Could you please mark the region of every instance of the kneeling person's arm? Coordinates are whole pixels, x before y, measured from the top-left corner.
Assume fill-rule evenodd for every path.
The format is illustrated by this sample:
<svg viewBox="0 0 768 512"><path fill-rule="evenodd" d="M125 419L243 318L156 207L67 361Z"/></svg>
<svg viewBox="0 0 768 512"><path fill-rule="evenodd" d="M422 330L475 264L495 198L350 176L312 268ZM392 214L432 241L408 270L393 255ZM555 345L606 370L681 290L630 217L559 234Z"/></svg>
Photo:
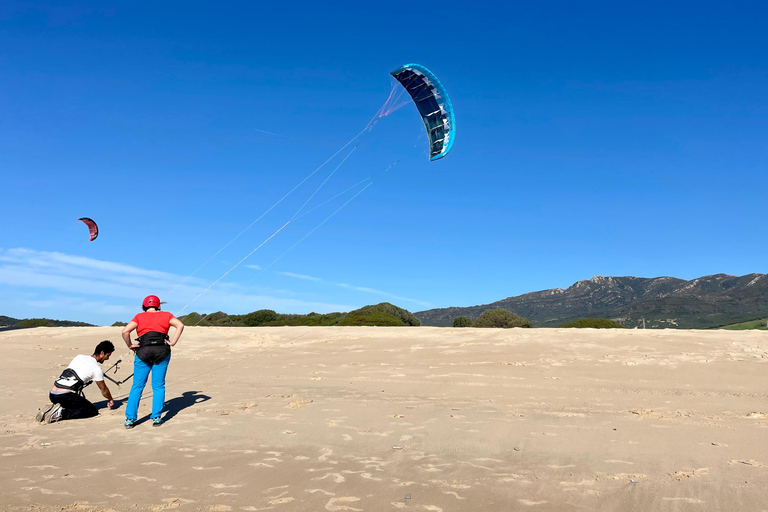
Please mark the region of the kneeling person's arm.
<svg viewBox="0 0 768 512"><path fill-rule="evenodd" d="M105 398L108 400L107 407L110 409L112 409L114 405L114 401L110 391L106 385L104 381L95 381L103 396Z"/></svg>

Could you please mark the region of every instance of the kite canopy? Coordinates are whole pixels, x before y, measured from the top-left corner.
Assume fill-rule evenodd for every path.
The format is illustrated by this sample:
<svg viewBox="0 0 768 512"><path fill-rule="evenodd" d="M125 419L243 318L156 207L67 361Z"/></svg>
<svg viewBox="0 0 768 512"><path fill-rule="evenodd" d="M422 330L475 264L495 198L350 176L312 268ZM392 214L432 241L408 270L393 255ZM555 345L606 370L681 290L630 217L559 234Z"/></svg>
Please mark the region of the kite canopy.
<svg viewBox="0 0 768 512"><path fill-rule="evenodd" d="M83 222L88 226L90 235L89 241L94 241L98 236L99 231L96 223L92 219L85 217L76 219Z"/></svg>
<svg viewBox="0 0 768 512"><path fill-rule="evenodd" d="M433 73L423 66L411 63L404 65L390 73L407 91L415 103L424 123L430 143L430 160L437 160L446 156L453 146L455 138L455 123L453 107L445 89Z"/></svg>

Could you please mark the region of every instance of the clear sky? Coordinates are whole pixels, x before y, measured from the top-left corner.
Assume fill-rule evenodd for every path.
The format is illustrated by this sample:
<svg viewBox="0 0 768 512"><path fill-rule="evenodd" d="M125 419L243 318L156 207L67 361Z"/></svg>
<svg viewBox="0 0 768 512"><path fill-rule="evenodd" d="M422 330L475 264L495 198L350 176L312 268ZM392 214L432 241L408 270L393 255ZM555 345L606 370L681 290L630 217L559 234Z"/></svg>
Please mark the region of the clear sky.
<svg viewBox="0 0 768 512"><path fill-rule="evenodd" d="M715 273L743 274L768 272L765 192L768 188L768 30L768 4L758 1L634 2L194 2L19 2L0 2L0 156L2 236L0 240L0 315L68 319L103 324L129 320L146 294L158 294L171 312L247 312L267 307L285 313L344 311L385 300L410 310L481 304L532 291L567 286L595 275L692 278ZM452 98L457 124L455 147L444 160L428 162L423 126L412 103L383 118L193 275L196 270L362 130L386 99L391 87L389 72L408 62L422 63L438 76ZM290 224L201 296L195 298L294 216ZM82 215L99 222L100 238L88 243ZM361 187L321 204L371 174L370 186L354 198Z"/></svg>

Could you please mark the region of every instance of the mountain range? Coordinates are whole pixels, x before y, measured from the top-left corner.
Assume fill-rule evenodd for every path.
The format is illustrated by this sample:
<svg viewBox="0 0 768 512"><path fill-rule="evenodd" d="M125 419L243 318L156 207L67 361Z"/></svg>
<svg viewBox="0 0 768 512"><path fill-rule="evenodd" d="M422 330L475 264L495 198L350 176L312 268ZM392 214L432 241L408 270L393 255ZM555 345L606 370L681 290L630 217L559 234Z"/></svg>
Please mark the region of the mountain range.
<svg viewBox="0 0 768 512"><path fill-rule="evenodd" d="M427 310L413 313L425 326L452 326L454 317L465 316L475 319L485 310L503 308L527 318L537 326L548 327L583 318L604 318L617 321L628 327L700 329L715 328L745 321L768 317L768 279L765 274L756 273L743 276L720 274L704 276L691 280L685 280L672 277L642 278L629 276L623 277L610 277L596 276L591 279L579 281L565 289L557 288L510 297L488 304L465 307L453 307Z"/></svg>

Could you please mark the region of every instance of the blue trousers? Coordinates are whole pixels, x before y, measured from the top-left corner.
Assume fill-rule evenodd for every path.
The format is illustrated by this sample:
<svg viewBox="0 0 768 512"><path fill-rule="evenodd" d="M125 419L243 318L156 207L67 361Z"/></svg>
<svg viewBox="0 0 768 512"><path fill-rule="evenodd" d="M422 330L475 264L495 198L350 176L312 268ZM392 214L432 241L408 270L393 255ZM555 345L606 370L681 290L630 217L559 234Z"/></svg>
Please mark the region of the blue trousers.
<svg viewBox="0 0 768 512"><path fill-rule="evenodd" d="M137 356L134 357L134 369L133 382L126 408L126 419L137 420L139 403L144 389L150 373L152 374L152 382L153 401L151 419L159 418L165 402L165 377L171 356L170 354L159 363L154 365L148 364L143 361Z"/></svg>

